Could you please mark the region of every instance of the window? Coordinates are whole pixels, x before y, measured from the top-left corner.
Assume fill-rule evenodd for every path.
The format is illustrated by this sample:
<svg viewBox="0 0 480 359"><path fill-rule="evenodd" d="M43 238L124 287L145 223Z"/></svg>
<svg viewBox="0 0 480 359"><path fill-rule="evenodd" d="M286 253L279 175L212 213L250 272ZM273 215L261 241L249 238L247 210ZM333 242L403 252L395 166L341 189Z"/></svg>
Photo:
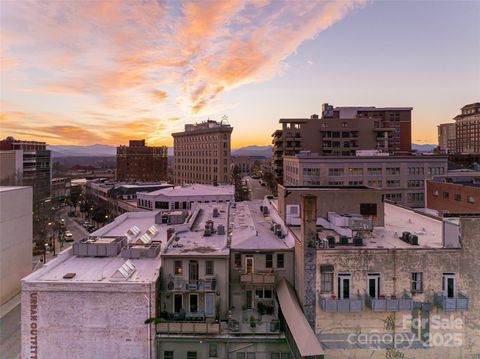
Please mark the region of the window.
<svg viewBox="0 0 480 359"><path fill-rule="evenodd" d="M241 254L239 253L235 253L234 256L234 265L237 267L241 267Z"/></svg>
<svg viewBox="0 0 480 359"><path fill-rule="evenodd" d="M264 298L267 299L271 299L273 294L272 295L272 290L270 289L265 289L264 292Z"/></svg>
<svg viewBox="0 0 480 359"><path fill-rule="evenodd" d="M156 201L155 204L155 208L158 209L169 209L169 202L160 202Z"/></svg>
<svg viewBox="0 0 480 359"><path fill-rule="evenodd" d="M263 297L263 290L256 290L256 297L262 299Z"/></svg>
<svg viewBox="0 0 480 359"><path fill-rule="evenodd" d="M467 198L467 202L473 204L475 203L475 198L472 196L468 196Z"/></svg>
<svg viewBox="0 0 480 359"><path fill-rule="evenodd" d="M255 359L256 357L256 356L255 352L248 352L247 355L247 359Z"/></svg>
<svg viewBox="0 0 480 359"><path fill-rule="evenodd" d="M330 168L329 171L329 176L338 177L338 176L342 176L344 175L344 171L343 168Z"/></svg>
<svg viewBox="0 0 480 359"><path fill-rule="evenodd" d="M284 254L277 254L277 260L276 267L279 268L284 268Z"/></svg>
<svg viewBox="0 0 480 359"><path fill-rule="evenodd" d="M389 175L400 175L400 168L398 167L387 167L386 170L386 174Z"/></svg>
<svg viewBox="0 0 480 359"><path fill-rule="evenodd" d="M210 276L214 275L214 261L210 260L207 260L206 263L205 270L205 274L206 276Z"/></svg>
<svg viewBox="0 0 480 359"><path fill-rule="evenodd" d="M437 190L433 190L432 193L434 197L438 197L439 193L439 191Z"/></svg>
<svg viewBox="0 0 480 359"><path fill-rule="evenodd" d="M175 275L181 275L183 273L182 262L183 261L177 260L176 259L174 266L175 264L175 268L174 271Z"/></svg>
<svg viewBox="0 0 480 359"><path fill-rule="evenodd" d="M333 268L329 268L325 269L321 268L321 293L332 293L333 291Z"/></svg>
<svg viewBox="0 0 480 359"><path fill-rule="evenodd" d="M418 193L408 193L407 196L407 200L410 202L416 202L423 201L424 199L424 193L422 192Z"/></svg>
<svg viewBox="0 0 480 359"><path fill-rule="evenodd" d="M271 359L280 359L280 353L271 353Z"/></svg>
<svg viewBox="0 0 480 359"><path fill-rule="evenodd" d="M266 268L273 268L273 255L271 254L267 254L265 255L266 265L265 263Z"/></svg>
<svg viewBox="0 0 480 359"><path fill-rule="evenodd" d="M387 180L386 183L386 187L400 187L400 180Z"/></svg>
<svg viewBox="0 0 480 359"><path fill-rule="evenodd" d="M172 351L164 351L164 353L163 358L166 359L174 359L174 352Z"/></svg>
<svg viewBox="0 0 480 359"><path fill-rule="evenodd" d="M197 352L192 351L188 351L187 354L187 359L197 359Z"/></svg>
<svg viewBox="0 0 480 359"><path fill-rule="evenodd" d="M348 174L351 176L362 176L363 174L363 168L349 168L348 170Z"/></svg>
<svg viewBox="0 0 480 359"><path fill-rule="evenodd" d="M414 293L419 293L423 292L423 273L421 272L412 272L411 275L411 292Z"/></svg>
<svg viewBox="0 0 480 359"><path fill-rule="evenodd" d="M214 358L218 357L218 351L217 344L215 343L209 343L209 357L214 357Z"/></svg>
<svg viewBox="0 0 480 359"><path fill-rule="evenodd" d="M454 200L457 201L461 201L462 199L460 194L456 193L454 195Z"/></svg>
<svg viewBox="0 0 480 359"><path fill-rule="evenodd" d="M449 199L449 192L443 192L443 199Z"/></svg>

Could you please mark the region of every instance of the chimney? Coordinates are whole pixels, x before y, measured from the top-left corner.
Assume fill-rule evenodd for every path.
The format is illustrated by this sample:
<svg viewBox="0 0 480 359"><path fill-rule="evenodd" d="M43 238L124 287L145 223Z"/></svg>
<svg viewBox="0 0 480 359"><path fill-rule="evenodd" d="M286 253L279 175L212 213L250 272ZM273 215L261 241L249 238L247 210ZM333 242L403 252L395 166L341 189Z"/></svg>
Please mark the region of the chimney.
<svg viewBox="0 0 480 359"><path fill-rule="evenodd" d="M317 210L317 196L307 195L302 198L301 240L295 244L295 288L304 312L306 318L313 330L315 330L316 308L316 243L317 232L316 228Z"/></svg>

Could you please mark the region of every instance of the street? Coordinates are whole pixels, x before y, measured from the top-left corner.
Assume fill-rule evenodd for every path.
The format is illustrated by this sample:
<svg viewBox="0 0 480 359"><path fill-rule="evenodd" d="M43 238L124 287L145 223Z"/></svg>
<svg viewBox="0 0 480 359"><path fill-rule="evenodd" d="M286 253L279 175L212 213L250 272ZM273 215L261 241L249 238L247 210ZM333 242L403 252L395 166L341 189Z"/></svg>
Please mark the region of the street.
<svg viewBox="0 0 480 359"><path fill-rule="evenodd" d="M0 319L0 359L13 359L20 358L21 354L21 329L20 325L21 321L21 311L18 296L18 298L13 299L19 302L12 309L6 313L0 313L3 315ZM59 217L65 219L66 230L71 232L75 241L85 237L90 233L73 219L76 217L68 217L67 214L70 208L66 207L63 207L59 213ZM43 255L38 255L33 257L32 269L34 271L40 268L43 262ZM74 242L64 242L63 247L60 249L60 244L57 240L56 247L57 254L71 246ZM55 258L52 252L46 254L47 263Z"/></svg>
<svg viewBox="0 0 480 359"><path fill-rule="evenodd" d="M252 190L249 193L249 199L251 200L258 199L262 199L267 195L271 194L267 186L262 186L260 183L260 179L254 179L249 176L247 176L242 179L246 181L247 181L248 188Z"/></svg>

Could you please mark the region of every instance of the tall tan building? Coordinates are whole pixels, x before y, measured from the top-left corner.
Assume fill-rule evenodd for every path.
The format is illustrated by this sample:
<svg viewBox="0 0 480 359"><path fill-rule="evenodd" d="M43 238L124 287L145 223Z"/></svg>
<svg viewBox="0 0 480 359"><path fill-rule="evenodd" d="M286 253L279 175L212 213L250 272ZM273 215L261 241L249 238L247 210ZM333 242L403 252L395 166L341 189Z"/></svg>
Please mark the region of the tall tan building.
<svg viewBox="0 0 480 359"><path fill-rule="evenodd" d="M184 132L173 133L174 143L174 155L175 159L174 172L174 184L198 183L205 184L227 184L231 183L232 176L231 143L231 135L233 128L228 124L209 120L201 123L191 124L186 124Z"/></svg>
<svg viewBox="0 0 480 359"><path fill-rule="evenodd" d="M456 128L455 123L447 123L438 125L438 140L439 148L441 153L454 153L456 150Z"/></svg>
<svg viewBox="0 0 480 359"><path fill-rule="evenodd" d="M407 154L411 152L411 107L334 107L327 103L322 105L322 117L315 114L308 118L291 118L279 119L283 129L273 132L273 169L278 181L283 178L283 155L297 155L300 151L307 150L323 156L355 156L357 150L370 150L374 149L392 154Z"/></svg>

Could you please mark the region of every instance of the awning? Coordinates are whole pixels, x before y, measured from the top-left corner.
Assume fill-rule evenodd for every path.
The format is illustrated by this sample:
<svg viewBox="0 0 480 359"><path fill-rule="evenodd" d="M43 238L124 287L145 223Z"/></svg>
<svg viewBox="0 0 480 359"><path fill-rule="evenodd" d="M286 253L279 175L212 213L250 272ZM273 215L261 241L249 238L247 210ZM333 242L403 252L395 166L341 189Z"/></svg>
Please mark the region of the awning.
<svg viewBox="0 0 480 359"><path fill-rule="evenodd" d="M306 319L297 298L294 290L285 278L282 278L278 285L276 290L280 306L282 312L289 330L295 342L297 349L302 357L315 356L319 356L324 355L324 351L312 329Z"/></svg>

